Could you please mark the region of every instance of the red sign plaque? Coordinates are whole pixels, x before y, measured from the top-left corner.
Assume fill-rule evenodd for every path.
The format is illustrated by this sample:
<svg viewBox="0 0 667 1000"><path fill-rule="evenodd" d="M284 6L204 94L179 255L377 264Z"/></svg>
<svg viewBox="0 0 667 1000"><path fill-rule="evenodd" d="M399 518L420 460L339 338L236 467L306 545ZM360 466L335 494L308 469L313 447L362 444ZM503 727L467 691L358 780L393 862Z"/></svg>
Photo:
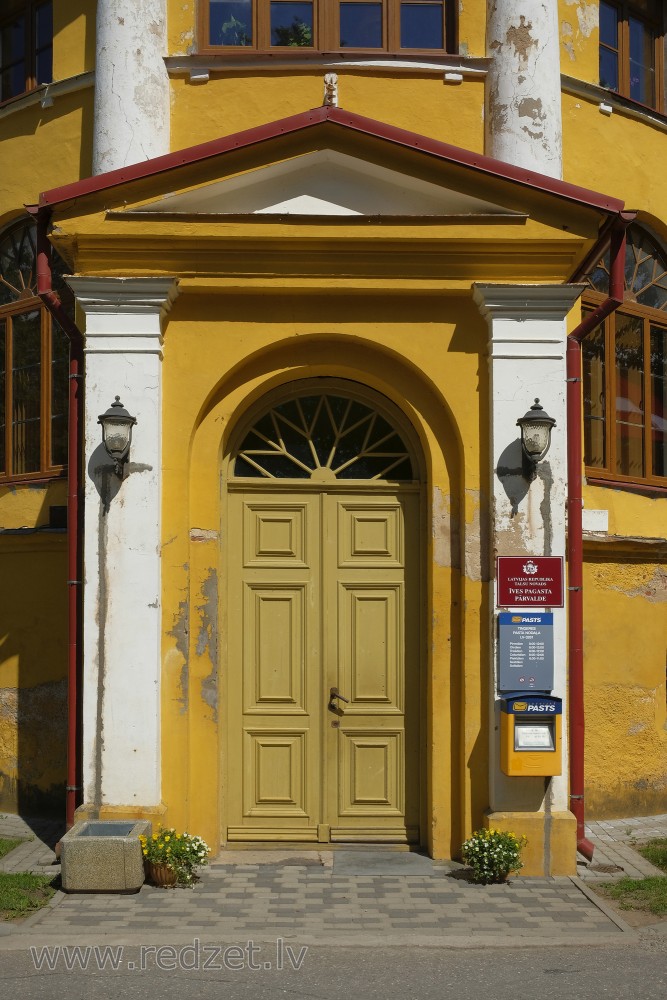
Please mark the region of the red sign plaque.
<svg viewBox="0 0 667 1000"><path fill-rule="evenodd" d="M564 557L508 557L497 557L497 607L564 607Z"/></svg>

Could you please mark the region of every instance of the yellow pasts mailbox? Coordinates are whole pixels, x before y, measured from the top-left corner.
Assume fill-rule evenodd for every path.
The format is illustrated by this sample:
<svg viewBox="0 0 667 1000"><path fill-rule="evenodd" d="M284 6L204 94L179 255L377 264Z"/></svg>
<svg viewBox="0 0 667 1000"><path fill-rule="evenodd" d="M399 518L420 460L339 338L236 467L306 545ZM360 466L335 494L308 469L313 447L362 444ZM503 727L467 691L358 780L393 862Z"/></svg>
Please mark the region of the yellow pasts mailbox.
<svg viewBox="0 0 667 1000"><path fill-rule="evenodd" d="M542 695L534 693L517 692L507 694L501 699L500 728L501 750L501 767L504 773L511 776L525 775L542 776L560 775L562 771L562 699L549 695Z"/></svg>

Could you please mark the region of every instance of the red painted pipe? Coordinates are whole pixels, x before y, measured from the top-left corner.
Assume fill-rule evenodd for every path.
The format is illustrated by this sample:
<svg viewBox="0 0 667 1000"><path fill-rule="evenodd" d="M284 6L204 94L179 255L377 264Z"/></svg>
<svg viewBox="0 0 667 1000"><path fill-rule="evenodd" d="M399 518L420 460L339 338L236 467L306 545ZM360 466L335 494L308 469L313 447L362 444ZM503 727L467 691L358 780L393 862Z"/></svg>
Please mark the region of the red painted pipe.
<svg viewBox="0 0 667 1000"><path fill-rule="evenodd" d="M577 821L577 850L589 860L593 858L594 846L585 836L584 817L584 767L585 753L583 616L583 541L582 518L583 505L582 404L582 371L581 340L622 304L624 295L626 229L636 216L631 213L622 213L611 232L610 253L610 277L608 298L568 336L566 359L567 383L567 466L568 472L567 523L569 670L570 809Z"/></svg>
<svg viewBox="0 0 667 1000"><path fill-rule="evenodd" d="M83 393L82 389L83 353L83 335L75 323L63 308L60 298L53 290L50 257L51 249L47 234L50 209L29 209L35 218L37 226L36 246L37 256L37 294L70 340L68 411L68 479L67 518L68 540L68 697L66 820L68 830L73 824L80 791L80 712L79 697L81 676L79 646L81 575L81 538L82 516L81 450L78 429L83 426L82 419Z"/></svg>

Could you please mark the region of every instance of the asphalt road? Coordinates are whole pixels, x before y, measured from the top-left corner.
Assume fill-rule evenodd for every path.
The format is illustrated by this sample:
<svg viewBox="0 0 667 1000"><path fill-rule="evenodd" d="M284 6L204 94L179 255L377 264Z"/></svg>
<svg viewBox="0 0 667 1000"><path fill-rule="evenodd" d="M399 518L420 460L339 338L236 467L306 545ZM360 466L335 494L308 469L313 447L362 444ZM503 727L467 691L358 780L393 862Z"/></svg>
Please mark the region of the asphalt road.
<svg viewBox="0 0 667 1000"><path fill-rule="evenodd" d="M277 1000L469 1000L531 1000L605 998L612 1000L661 1000L667 996L667 935L655 936L648 932L618 946L456 949L408 947L389 948L313 946L301 954L298 947L281 955L275 945L264 943L249 951L242 944L232 953L197 950L168 949L162 954L150 949L126 948L106 954L106 968L99 969L105 954L58 952L0 951L0 996L17 1000L43 1000L63 996L71 1000L120 1000L146 998L152 1000Z"/></svg>

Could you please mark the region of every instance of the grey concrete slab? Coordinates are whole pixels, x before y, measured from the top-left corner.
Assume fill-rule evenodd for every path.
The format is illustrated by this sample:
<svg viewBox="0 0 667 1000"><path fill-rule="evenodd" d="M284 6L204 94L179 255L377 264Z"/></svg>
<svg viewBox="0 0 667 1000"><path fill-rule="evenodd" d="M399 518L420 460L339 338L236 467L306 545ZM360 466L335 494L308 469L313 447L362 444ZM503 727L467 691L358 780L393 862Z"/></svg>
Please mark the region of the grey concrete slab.
<svg viewBox="0 0 667 1000"><path fill-rule="evenodd" d="M375 852L350 850L335 852L333 863L333 875L349 876L354 875L383 876L406 876L419 874L430 875L434 874L434 864L433 860L423 855L411 852Z"/></svg>

